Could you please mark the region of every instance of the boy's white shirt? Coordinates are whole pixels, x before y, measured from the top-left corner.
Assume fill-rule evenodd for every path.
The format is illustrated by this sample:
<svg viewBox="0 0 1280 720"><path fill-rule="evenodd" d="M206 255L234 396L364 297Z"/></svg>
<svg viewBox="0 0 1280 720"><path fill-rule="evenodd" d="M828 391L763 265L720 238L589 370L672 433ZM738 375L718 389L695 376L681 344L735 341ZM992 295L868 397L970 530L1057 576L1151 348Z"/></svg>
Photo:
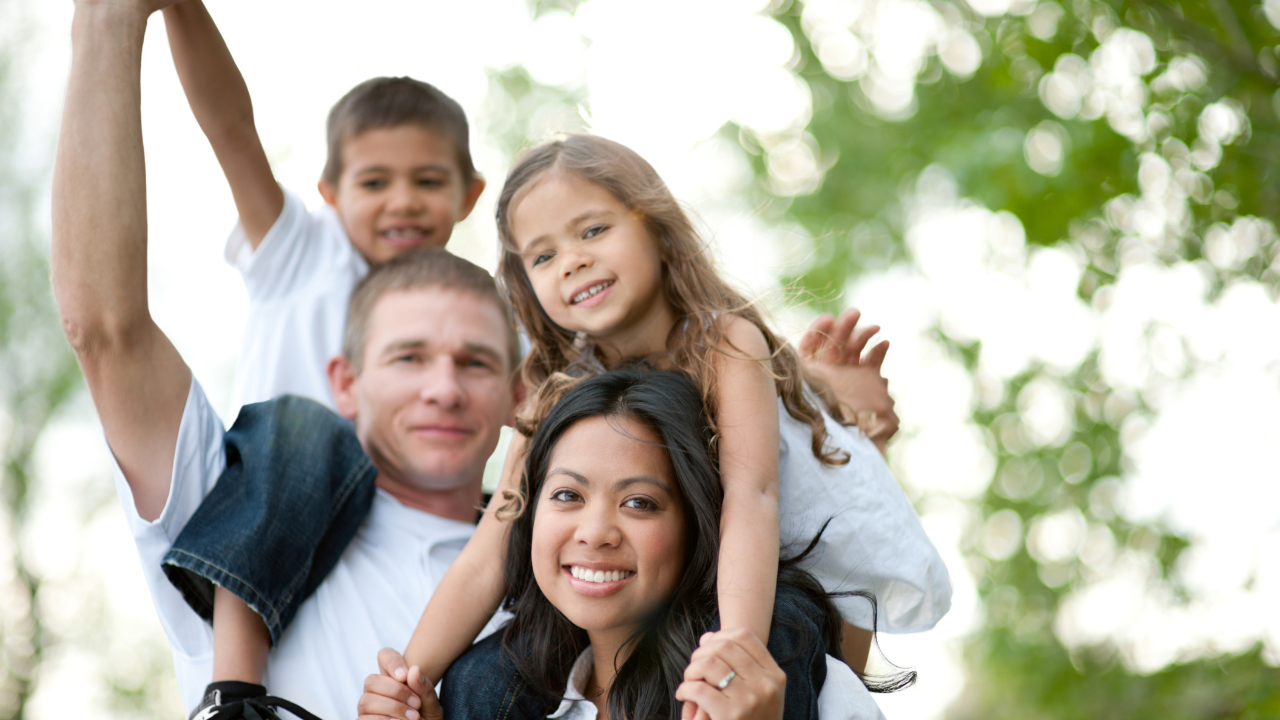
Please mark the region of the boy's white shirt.
<svg viewBox="0 0 1280 720"><path fill-rule="evenodd" d="M339 561L312 596L306 599L270 654L264 680L271 693L297 703L322 718L353 717L366 675L377 672L376 654L382 647L401 647L413 631L429 597L474 530L474 526L407 507L379 490L371 511ZM196 615L161 570L161 559L226 467L223 446L224 427L197 381L193 380L179 429L168 501L159 517L150 523L138 515L131 490L117 462L112 462L117 491L138 551L147 585L172 649L180 694L187 713L196 706L212 676L213 638L211 625ZM486 635L507 616L501 613L481 634Z"/></svg>
<svg viewBox="0 0 1280 720"><path fill-rule="evenodd" d="M356 284L368 273L369 265L350 242L338 214L328 204L311 213L296 194L285 189L283 211L255 251L239 223L232 231L225 247L225 259L241 272L248 294L250 307L232 388L232 407L267 400L282 394L300 395L334 407L326 370L329 359L340 353L349 298Z"/></svg>
<svg viewBox="0 0 1280 720"><path fill-rule="evenodd" d="M817 702L819 720L885 720L884 716L864 684L857 677L847 664L827 655L826 660L827 675ZM599 712L592 702L585 700L583 694L591 673L593 661L592 649L588 647L576 660L570 672L563 700L555 711L548 716L548 720L596 720Z"/></svg>

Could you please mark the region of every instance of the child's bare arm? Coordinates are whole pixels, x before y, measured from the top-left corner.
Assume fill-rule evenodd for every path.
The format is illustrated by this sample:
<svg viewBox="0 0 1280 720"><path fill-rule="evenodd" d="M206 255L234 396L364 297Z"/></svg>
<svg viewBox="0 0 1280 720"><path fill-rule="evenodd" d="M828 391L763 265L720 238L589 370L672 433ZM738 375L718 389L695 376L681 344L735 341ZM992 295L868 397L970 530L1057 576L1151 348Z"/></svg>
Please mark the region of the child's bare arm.
<svg viewBox="0 0 1280 720"><path fill-rule="evenodd" d="M437 683L451 664L467 650L498 608L502 598L504 576L503 571L509 523L497 518L496 512L504 503L504 491L519 489L519 471L527 442L523 435L514 432L497 490L476 531L436 588L406 648L403 656L408 666L419 666L429 685Z"/></svg>
<svg viewBox="0 0 1280 720"><path fill-rule="evenodd" d="M165 23L175 67L195 118L209 141L229 184L247 238L255 250L283 210L284 196L275 179L257 133L248 89L217 28L201 0L186 0L164 9Z"/></svg>
<svg viewBox="0 0 1280 720"><path fill-rule="evenodd" d="M746 627L762 639L768 638L775 593L779 550L778 489L779 422L775 384L770 368L769 349L760 330L742 318L731 316L725 322L726 347L718 362L717 417L720 466L724 491L718 571L718 598L722 628Z"/></svg>

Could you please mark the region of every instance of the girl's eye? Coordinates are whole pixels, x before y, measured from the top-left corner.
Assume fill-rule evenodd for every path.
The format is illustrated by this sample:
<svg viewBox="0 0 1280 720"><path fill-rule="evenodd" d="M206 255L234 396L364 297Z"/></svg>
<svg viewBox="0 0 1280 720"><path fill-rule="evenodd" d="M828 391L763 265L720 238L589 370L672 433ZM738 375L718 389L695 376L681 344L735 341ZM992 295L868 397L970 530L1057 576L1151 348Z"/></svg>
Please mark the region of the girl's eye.
<svg viewBox="0 0 1280 720"><path fill-rule="evenodd" d="M590 226L586 229L583 234L584 239L591 239L598 236L608 229L608 226L602 224Z"/></svg>
<svg viewBox="0 0 1280 720"><path fill-rule="evenodd" d="M570 503L580 500L580 495L572 490L566 489L561 489L554 492L550 495L550 499L560 502Z"/></svg>
<svg viewBox="0 0 1280 720"><path fill-rule="evenodd" d="M539 254L534 257L531 262L531 267L536 267L541 264L551 259L552 255L543 253L545 254Z"/></svg>
<svg viewBox="0 0 1280 720"><path fill-rule="evenodd" d="M623 504L623 507L645 511L656 510L658 507L654 501L645 497L628 498Z"/></svg>

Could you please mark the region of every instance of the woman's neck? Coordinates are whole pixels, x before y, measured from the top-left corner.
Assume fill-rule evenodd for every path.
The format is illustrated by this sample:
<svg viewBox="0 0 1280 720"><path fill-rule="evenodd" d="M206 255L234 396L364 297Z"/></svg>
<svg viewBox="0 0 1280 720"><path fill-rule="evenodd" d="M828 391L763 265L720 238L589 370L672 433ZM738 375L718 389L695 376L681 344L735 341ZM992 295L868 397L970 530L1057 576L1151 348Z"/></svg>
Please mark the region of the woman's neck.
<svg viewBox="0 0 1280 720"><path fill-rule="evenodd" d="M607 699L616 675L616 668L625 663L631 649L625 645L634 632L633 628L615 629L604 631L588 631L593 658L593 668L583 695L597 706L599 720L610 720L607 711Z"/></svg>

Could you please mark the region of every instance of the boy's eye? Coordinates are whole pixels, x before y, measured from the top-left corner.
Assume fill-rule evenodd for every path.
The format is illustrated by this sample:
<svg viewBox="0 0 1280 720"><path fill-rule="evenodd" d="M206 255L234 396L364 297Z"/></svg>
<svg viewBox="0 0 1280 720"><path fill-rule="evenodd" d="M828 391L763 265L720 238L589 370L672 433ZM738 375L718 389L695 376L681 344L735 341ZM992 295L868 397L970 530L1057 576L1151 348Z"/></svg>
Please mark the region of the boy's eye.
<svg viewBox="0 0 1280 720"><path fill-rule="evenodd" d="M417 183L420 187L431 188L437 188L442 187L446 184L443 180L436 178L422 178L417 181Z"/></svg>
<svg viewBox="0 0 1280 720"><path fill-rule="evenodd" d="M608 229L608 226L601 224L588 227L583 234L583 239L591 239L598 236Z"/></svg>
<svg viewBox="0 0 1280 720"><path fill-rule="evenodd" d="M381 189L386 186L386 180L379 178L373 178L364 180L359 183L362 188L373 190Z"/></svg>

